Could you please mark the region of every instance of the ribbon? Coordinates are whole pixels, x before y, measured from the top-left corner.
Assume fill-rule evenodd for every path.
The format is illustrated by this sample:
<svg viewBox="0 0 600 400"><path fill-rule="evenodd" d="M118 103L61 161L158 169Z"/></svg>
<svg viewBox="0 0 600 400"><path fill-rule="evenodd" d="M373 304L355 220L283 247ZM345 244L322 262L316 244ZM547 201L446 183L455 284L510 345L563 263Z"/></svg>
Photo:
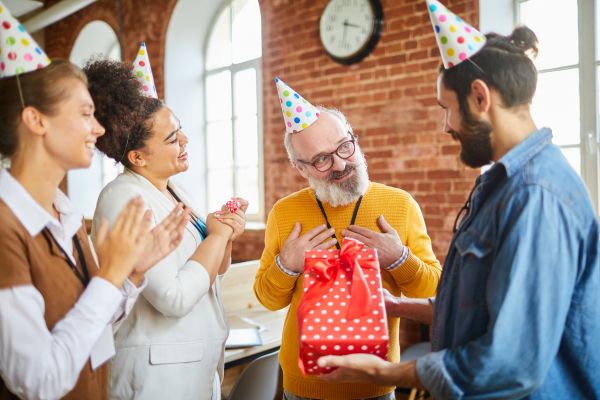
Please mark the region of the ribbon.
<svg viewBox="0 0 600 400"><path fill-rule="evenodd" d="M333 286L339 272L344 272L349 268L351 277L350 294L351 296L347 310L346 319L354 319L367 313L370 309L371 297L371 292L362 269L378 269L379 266L376 258L364 258L359 261L359 257L365 245L356 239L344 238L337 258L333 257L311 260L311 264L306 272L313 276L316 280L315 282L304 295L301 307L299 307L300 316L304 314L304 310L312 308L316 302L320 300L323 294L328 293L329 289Z"/></svg>

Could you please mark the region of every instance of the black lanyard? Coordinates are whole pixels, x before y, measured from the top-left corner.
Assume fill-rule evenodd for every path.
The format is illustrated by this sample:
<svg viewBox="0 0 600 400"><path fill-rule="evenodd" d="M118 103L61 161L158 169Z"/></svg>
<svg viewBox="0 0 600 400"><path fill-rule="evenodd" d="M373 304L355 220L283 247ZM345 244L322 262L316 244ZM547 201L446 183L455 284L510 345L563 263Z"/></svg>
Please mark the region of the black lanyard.
<svg viewBox="0 0 600 400"><path fill-rule="evenodd" d="M83 250L80 244L76 234L72 238L81 266L83 274L81 272L73 262L66 252L54 237L48 228L43 228L60 250L64 256L69 266L73 272L80 281L84 287L88 287L87 286L90 280L90 278Z"/></svg>
<svg viewBox="0 0 600 400"><path fill-rule="evenodd" d="M192 210L190 213L191 219L190 221L199 233L203 241L207 237L208 233L207 230L206 225ZM170 187L166 187L169 192L177 202L184 203L180 199Z"/></svg>
<svg viewBox="0 0 600 400"><path fill-rule="evenodd" d="M360 207L363 196L361 195L358 199L356 203L350 223L350 225L354 225L357 215L358 211ZM325 219L327 227L330 230L331 226L323 206L322 202L315 196L318 205L321 211L321 212ZM336 248L339 249L341 248L339 242L336 241ZM331 237L337 240L337 238L334 231Z"/></svg>

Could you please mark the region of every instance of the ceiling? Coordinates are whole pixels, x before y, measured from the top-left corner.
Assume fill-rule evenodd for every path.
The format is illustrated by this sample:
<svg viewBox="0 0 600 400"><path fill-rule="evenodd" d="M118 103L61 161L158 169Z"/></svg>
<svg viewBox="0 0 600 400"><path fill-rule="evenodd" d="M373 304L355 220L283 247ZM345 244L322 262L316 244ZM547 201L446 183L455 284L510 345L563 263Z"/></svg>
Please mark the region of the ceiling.
<svg viewBox="0 0 600 400"><path fill-rule="evenodd" d="M43 7L44 3L42 1L26 0L3 0L4 5L10 10L11 14L17 18L21 16Z"/></svg>

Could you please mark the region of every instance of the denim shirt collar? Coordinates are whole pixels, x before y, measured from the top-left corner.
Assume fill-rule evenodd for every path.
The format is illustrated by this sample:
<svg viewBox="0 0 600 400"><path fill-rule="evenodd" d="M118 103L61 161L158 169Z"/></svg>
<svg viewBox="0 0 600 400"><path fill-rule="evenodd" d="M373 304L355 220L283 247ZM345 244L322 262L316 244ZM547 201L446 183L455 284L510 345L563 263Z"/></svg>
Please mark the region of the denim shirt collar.
<svg viewBox="0 0 600 400"><path fill-rule="evenodd" d="M530 134L520 143L504 155L497 163L497 164L505 166L506 174L509 178L522 168L526 164L541 151L552 142L552 133L550 128L542 128Z"/></svg>

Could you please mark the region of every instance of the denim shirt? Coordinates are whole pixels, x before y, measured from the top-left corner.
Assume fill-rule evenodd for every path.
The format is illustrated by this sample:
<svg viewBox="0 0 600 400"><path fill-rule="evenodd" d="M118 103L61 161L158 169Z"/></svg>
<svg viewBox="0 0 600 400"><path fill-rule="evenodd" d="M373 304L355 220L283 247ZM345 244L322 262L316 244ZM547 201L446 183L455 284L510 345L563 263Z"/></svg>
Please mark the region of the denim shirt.
<svg viewBox="0 0 600 400"><path fill-rule="evenodd" d="M600 399L600 301L599 226L586 187L552 141L551 129L544 128L533 133L511 150L478 179L471 198L470 210L453 238L438 287L433 322L432 347L434 352L417 360L417 373L422 383L436 399L461 398Z"/></svg>

